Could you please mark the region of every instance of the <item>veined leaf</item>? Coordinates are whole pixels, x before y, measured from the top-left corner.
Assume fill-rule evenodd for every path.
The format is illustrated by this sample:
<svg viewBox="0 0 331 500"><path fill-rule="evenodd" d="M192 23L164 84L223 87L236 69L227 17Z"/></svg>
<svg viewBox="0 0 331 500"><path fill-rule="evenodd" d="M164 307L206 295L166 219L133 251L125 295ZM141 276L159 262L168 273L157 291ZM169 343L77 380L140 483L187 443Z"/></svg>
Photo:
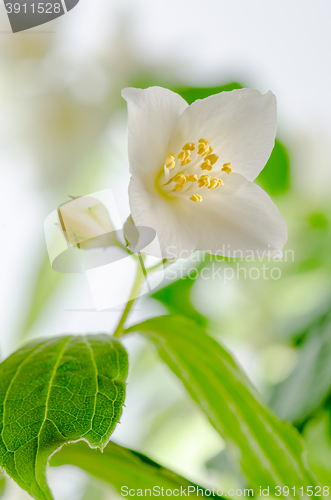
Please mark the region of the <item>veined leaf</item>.
<svg viewBox="0 0 331 500"><path fill-rule="evenodd" d="M306 465L301 441L298 432L288 424L277 419L262 401L241 370L227 351L196 324L181 317L166 316L151 319L130 328L125 332L139 331L152 341L157 348L160 356L183 383L190 394L208 417L210 421L226 442L227 450L232 460L238 464L249 483L253 488L282 486L297 487L314 485L314 481Z"/></svg>
<svg viewBox="0 0 331 500"><path fill-rule="evenodd" d="M125 382L128 370L127 354L122 345L111 337L103 335L65 336L30 343L13 354L0 365L0 465L18 484L37 500L51 500L52 496L46 482L45 469L50 455L67 443L84 439L91 447L103 449L107 443L121 415L125 394Z"/></svg>
<svg viewBox="0 0 331 500"><path fill-rule="evenodd" d="M165 489L186 489L190 486L195 487L195 491L191 490L191 494L196 493L196 484L155 462L146 456L137 452L118 445L110 441L101 455L99 450L91 450L83 443L76 443L62 448L60 452L54 455L51 460L51 466L57 466L67 464L78 466L94 476L109 483L120 493L123 485L129 489L142 490L149 489L153 490L154 485ZM199 486L204 492L205 488ZM217 496L213 494L209 496Z"/></svg>

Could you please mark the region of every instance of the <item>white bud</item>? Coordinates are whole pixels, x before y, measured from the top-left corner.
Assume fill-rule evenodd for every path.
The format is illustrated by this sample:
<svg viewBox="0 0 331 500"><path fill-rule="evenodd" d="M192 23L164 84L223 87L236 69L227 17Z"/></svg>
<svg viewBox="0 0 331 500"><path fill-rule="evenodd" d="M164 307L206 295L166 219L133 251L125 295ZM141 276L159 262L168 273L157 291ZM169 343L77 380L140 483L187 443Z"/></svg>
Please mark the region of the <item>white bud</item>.
<svg viewBox="0 0 331 500"><path fill-rule="evenodd" d="M98 200L91 197L80 197L69 201L59 206L58 210L58 214L62 230L66 238L71 245L76 245L81 248L86 249L90 248L105 247L116 244L117 239L114 227L112 223L107 208Z"/></svg>

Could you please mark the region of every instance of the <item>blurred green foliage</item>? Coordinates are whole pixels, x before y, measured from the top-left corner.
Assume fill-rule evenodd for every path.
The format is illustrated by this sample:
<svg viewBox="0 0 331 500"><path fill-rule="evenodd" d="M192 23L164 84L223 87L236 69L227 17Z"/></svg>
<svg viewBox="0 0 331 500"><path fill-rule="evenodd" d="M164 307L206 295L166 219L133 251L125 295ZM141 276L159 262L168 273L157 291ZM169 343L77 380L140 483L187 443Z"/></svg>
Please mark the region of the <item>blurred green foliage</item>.
<svg viewBox="0 0 331 500"><path fill-rule="evenodd" d="M177 93L190 104L199 99L203 99L212 95L220 93L226 91L231 91L237 89L242 89L243 87L241 84L234 82L228 84L219 86L211 87L170 87L170 89Z"/></svg>
<svg viewBox="0 0 331 500"><path fill-rule="evenodd" d="M24 339L39 317L44 307L63 282L65 278L65 275L54 271L51 266L48 254L46 253L40 263L40 267L36 269L36 279L34 287L34 291L26 320L21 332L21 339Z"/></svg>
<svg viewBox="0 0 331 500"><path fill-rule="evenodd" d="M208 470L220 472L236 477L238 481L241 486L245 486L245 480L242 475L240 475L231 462L227 453L225 450L224 450L219 453L210 459L206 462L205 466Z"/></svg>
<svg viewBox="0 0 331 500"><path fill-rule="evenodd" d="M81 500L92 500L90 499L97 500L104 500L104 489L102 484L98 484L91 478L88 483L84 492L83 496Z"/></svg>
<svg viewBox="0 0 331 500"><path fill-rule="evenodd" d="M331 393L331 310L317 319L308 327L298 334L297 339L299 343L298 352L298 360L295 368L288 378L274 388L270 401L270 405L276 412L282 418L297 425L302 425L328 397Z"/></svg>
<svg viewBox="0 0 331 500"><path fill-rule="evenodd" d="M151 297L157 300L167 307L170 314L178 314L189 318L203 327L206 327L208 322L207 318L198 312L193 306L190 299L191 290L195 280L190 277L184 277L184 278L177 280L170 284L153 293Z"/></svg>
<svg viewBox="0 0 331 500"><path fill-rule="evenodd" d="M329 223L329 222L325 214L321 213L314 213L309 216L308 220L311 225L314 229L323 229L328 227Z"/></svg>
<svg viewBox="0 0 331 500"><path fill-rule="evenodd" d="M266 192L272 196L282 195L290 189L290 160L285 146L276 139L274 148L266 165L257 178L256 181Z"/></svg>

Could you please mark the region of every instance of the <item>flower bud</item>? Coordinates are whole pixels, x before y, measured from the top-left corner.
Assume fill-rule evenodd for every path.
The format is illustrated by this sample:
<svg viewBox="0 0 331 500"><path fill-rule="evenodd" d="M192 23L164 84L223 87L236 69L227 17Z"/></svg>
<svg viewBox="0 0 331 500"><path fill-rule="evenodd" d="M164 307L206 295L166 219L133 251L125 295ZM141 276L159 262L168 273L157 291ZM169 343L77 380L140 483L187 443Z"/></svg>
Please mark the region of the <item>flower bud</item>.
<svg viewBox="0 0 331 500"><path fill-rule="evenodd" d="M91 197L80 197L69 201L59 206L58 210L58 214L62 230L68 242L72 245L85 249L102 247L106 247L112 245L116 245L116 233L112 223L107 208L98 200Z"/></svg>

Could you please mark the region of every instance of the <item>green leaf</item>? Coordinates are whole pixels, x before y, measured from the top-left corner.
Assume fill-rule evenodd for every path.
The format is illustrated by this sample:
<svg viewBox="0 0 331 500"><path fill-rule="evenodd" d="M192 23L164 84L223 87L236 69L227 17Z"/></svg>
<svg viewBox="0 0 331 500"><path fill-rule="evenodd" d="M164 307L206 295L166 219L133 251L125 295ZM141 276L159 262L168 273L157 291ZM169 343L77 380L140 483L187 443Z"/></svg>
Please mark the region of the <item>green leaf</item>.
<svg viewBox="0 0 331 500"><path fill-rule="evenodd" d="M281 195L288 191L290 187L290 160L286 148L276 139L274 148L266 165L257 178L256 181L260 186L272 196Z"/></svg>
<svg viewBox="0 0 331 500"><path fill-rule="evenodd" d="M305 442L307 443L308 455L308 461L312 471L317 475L321 485L330 485L331 469L331 423L329 414L325 411L321 411L314 417L310 419L304 429Z"/></svg>
<svg viewBox="0 0 331 500"><path fill-rule="evenodd" d="M157 348L160 356L183 383L189 393L208 417L210 421L226 442L227 450L231 459L239 465L250 486L255 488L281 486L297 487L313 485L314 481L305 463L301 441L298 432L288 424L277 419L263 402L228 352L196 324L180 317L165 316L160 318L154 318L129 328L126 332L139 331L152 341Z"/></svg>
<svg viewBox="0 0 331 500"><path fill-rule="evenodd" d="M299 348L299 356L297 364L295 368L288 378L275 387L270 400L270 405L278 415L288 421L298 425L304 422L327 398L331 393L331 314L330 311L315 320L306 331L303 332L303 341Z"/></svg>
<svg viewBox="0 0 331 500"><path fill-rule="evenodd" d="M106 447L102 454L98 451L89 449L84 443L75 443L63 448L60 452L53 456L51 462L52 467L67 464L75 465L83 469L98 478L109 483L120 493L122 486L126 486L130 489L141 490L149 489L153 490L154 486L171 490L181 488L186 489L190 486L196 487L197 485L172 471L155 462L145 455L110 442ZM204 491L206 490L199 486Z"/></svg>
<svg viewBox="0 0 331 500"><path fill-rule="evenodd" d="M67 443L83 439L92 447L103 449L107 443L121 415L125 396L125 387L128 368L127 353L119 342L106 335L67 336L30 343L13 354L0 365L0 433L0 465L18 484L37 500L51 500L52 496L46 482L45 469L50 455Z"/></svg>
<svg viewBox="0 0 331 500"><path fill-rule="evenodd" d="M3 497L5 493L6 483L6 479L4 474L0 472L0 498L2 498Z"/></svg>

